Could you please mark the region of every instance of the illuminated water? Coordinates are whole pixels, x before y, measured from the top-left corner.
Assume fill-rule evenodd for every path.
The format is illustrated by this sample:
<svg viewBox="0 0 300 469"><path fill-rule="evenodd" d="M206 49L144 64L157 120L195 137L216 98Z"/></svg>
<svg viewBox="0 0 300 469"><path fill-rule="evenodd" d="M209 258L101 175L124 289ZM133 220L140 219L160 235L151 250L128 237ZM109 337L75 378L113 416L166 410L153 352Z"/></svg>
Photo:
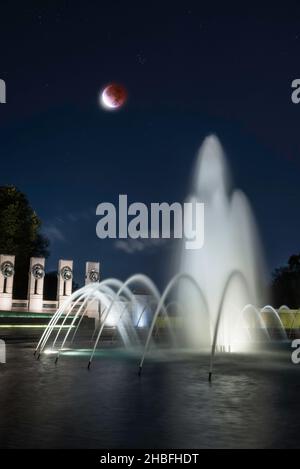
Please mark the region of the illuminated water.
<svg viewBox="0 0 300 469"><path fill-rule="evenodd" d="M203 346L211 346L219 312L220 318L216 344L229 350L240 350L248 346L249 336L245 332L249 325L243 324L245 318L239 318L241 310L250 303L258 307L265 305L264 291L261 287L265 284L264 273L264 259L257 232L255 220L248 201L244 193L234 188L224 152L217 137L209 136L204 140L198 155L193 173L193 179L188 200L195 200L204 203L204 246L198 250L188 250L183 247L181 251L180 271L193 277L205 294L206 306L192 284L184 281L179 288L179 302L184 305L187 313L186 326L191 343L196 348ZM240 327L235 327L238 322Z"/></svg>
<svg viewBox="0 0 300 469"><path fill-rule="evenodd" d="M217 349L239 352L253 349L260 340L269 342L270 338L265 321L266 312L280 330L280 339L284 341L288 339L278 312L270 306L262 307L265 303L265 294L264 261L254 217L246 197L240 190L236 190L231 182L228 166L219 140L214 136L209 136L204 140L196 162L189 200L197 200L205 205L204 228L204 246L200 249L188 251L184 240L184 248L180 248L180 271L174 273L162 294L150 278L141 273L133 275L123 282L115 278L106 279L100 283L90 284L73 293L59 309L50 321L47 329L36 345L37 357L49 347L56 350L58 360L62 349L72 343L84 316L89 314L90 304L96 305L95 316L98 322L93 335L93 344L89 361L90 368L95 353L101 342L103 332L106 326L114 324L123 341L124 346L128 348L144 347L140 359L141 371L150 345L153 341L153 334L159 317L164 313L165 324L172 339L172 345L176 349L178 341L168 314L168 303L178 304L177 311L181 317L180 340L184 338L187 347L203 351L211 350L210 379L212 375L215 353ZM140 285L152 299L153 310L149 305L139 304L133 293L135 284ZM65 314L62 327L70 314L75 314L70 328L66 333L61 327L56 334L54 329ZM141 340L137 325L147 331L146 340ZM71 327L76 327L72 338ZM191 216L190 225L194 224Z"/></svg>

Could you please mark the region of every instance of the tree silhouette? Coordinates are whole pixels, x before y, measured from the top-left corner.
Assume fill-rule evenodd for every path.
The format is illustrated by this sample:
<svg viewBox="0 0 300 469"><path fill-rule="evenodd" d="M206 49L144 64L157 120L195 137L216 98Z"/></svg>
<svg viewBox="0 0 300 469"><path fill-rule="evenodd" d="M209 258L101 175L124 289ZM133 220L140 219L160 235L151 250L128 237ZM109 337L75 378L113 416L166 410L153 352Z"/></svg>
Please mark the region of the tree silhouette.
<svg viewBox="0 0 300 469"><path fill-rule="evenodd" d="M272 293L273 303L275 307L279 307L284 304L294 309L298 309L300 306L300 254L293 254L289 259L287 265L276 269L275 270L272 277Z"/></svg>
<svg viewBox="0 0 300 469"><path fill-rule="evenodd" d="M27 289L29 262L30 256L44 257L48 257L49 253L48 251L49 241L40 232L41 222L34 210L31 207L25 194L20 191L14 186L0 186L0 253L7 254L12 254L16 256L15 267L14 292L14 297L21 298L26 298L27 294Z"/></svg>

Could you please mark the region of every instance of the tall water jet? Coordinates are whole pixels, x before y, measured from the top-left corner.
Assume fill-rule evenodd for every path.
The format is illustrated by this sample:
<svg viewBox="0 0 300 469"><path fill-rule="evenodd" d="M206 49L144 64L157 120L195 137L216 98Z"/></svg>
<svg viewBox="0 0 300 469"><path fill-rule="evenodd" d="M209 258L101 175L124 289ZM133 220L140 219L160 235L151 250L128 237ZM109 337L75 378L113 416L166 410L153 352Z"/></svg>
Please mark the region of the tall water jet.
<svg viewBox="0 0 300 469"><path fill-rule="evenodd" d="M245 305L250 303L256 305L264 304L264 260L254 218L246 196L239 190L233 190L229 171L221 144L216 136L209 136L204 141L197 158L189 200L194 199L204 204L204 246L198 250L187 250L183 244L180 250L180 271L191 275L201 287L207 300L210 316L211 330L214 331L217 317L224 288L232 272L239 272L247 282L247 288L242 288L240 282L233 280L227 290L223 303L223 309L220 319L216 346L230 350L239 349L245 340L239 337L239 332L235 326L237 316ZM200 326L207 321L205 309L201 307L195 291L190 285L181 285L178 291L178 298L181 304L185 305L188 320L184 322L190 343L196 348L211 346L213 337L207 334L207 329Z"/></svg>

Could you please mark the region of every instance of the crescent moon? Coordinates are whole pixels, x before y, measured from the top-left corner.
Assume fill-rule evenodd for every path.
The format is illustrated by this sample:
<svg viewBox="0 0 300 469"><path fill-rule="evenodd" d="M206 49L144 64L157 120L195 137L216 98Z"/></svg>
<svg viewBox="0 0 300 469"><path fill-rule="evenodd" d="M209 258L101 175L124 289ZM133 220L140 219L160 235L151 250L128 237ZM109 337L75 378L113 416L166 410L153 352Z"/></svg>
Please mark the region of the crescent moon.
<svg viewBox="0 0 300 469"><path fill-rule="evenodd" d="M118 104L114 104L110 98L107 94L107 89L105 88L102 93L101 96L101 103L104 108L109 109L114 109L118 107Z"/></svg>

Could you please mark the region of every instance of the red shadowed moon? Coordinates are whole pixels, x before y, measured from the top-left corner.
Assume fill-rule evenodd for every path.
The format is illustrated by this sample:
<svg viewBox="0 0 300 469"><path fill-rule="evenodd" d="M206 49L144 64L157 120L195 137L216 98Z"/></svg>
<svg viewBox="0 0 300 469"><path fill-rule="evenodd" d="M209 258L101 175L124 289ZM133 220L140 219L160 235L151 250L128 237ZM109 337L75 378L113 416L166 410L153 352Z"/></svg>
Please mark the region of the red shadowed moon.
<svg viewBox="0 0 300 469"><path fill-rule="evenodd" d="M127 92L124 86L116 83L111 83L104 88L101 93L100 99L102 107L109 110L115 110L119 109L123 106L126 101L127 97Z"/></svg>

